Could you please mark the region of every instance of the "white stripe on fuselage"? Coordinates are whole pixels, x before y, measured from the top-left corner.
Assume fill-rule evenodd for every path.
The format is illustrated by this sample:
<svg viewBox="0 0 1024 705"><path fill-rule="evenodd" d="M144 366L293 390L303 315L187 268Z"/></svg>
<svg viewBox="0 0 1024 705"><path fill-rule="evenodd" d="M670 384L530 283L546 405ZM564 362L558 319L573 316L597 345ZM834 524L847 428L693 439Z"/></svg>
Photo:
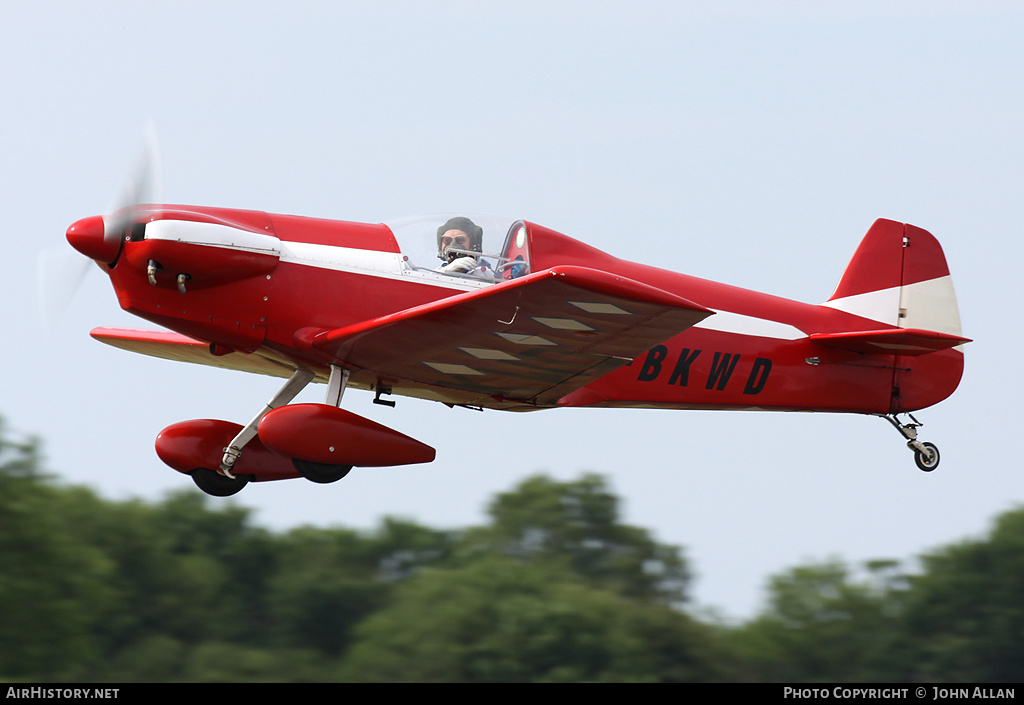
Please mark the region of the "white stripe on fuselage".
<svg viewBox="0 0 1024 705"><path fill-rule="evenodd" d="M726 311L718 311L713 315L708 317L693 326L699 328L748 336L769 338L783 340L795 340L807 337L803 331L791 325L779 322Z"/></svg>
<svg viewBox="0 0 1024 705"><path fill-rule="evenodd" d="M826 302L821 305L857 316L896 327L899 322L900 297L901 287L888 288L833 300Z"/></svg>
<svg viewBox="0 0 1024 705"><path fill-rule="evenodd" d="M283 262L342 272L406 281L414 279L419 283L460 291L471 291L495 283L490 281L453 276L438 272L410 268L400 253L378 251L309 243L282 241L280 258Z"/></svg>
<svg viewBox="0 0 1024 705"><path fill-rule="evenodd" d="M226 225L212 223L177 220L156 220L146 224L145 233L146 240L161 240L179 242L195 245L219 247L263 254L277 255L282 242L275 236L250 231Z"/></svg>
<svg viewBox="0 0 1024 705"><path fill-rule="evenodd" d="M177 241L202 246L222 247L255 252L278 254L281 262L341 272L405 281L412 279L416 282L462 292L476 290L496 282L452 275L409 267L401 253L281 240L273 236L255 233L224 225L175 220L161 220L148 223L146 231L146 238ZM806 337L805 333L788 324L726 311L719 311L693 326L702 329L749 336L786 340L794 340Z"/></svg>

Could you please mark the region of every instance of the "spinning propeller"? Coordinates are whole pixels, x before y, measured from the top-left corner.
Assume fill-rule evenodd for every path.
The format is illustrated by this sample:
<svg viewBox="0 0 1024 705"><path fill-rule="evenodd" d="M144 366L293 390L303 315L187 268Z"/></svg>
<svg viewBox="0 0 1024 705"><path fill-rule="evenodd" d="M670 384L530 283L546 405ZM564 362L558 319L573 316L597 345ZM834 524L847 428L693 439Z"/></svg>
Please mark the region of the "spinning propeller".
<svg viewBox="0 0 1024 705"><path fill-rule="evenodd" d="M66 235L70 246L89 259L84 259L64 248L45 250L40 254L38 267L40 311L46 331L51 331L70 303L83 280L91 260L102 266L113 263L120 253L124 233L136 215L140 204L160 203L160 165L158 144L154 127L150 124L145 131L144 148L136 163L107 210L107 215L87 217L76 222L68 228Z"/></svg>

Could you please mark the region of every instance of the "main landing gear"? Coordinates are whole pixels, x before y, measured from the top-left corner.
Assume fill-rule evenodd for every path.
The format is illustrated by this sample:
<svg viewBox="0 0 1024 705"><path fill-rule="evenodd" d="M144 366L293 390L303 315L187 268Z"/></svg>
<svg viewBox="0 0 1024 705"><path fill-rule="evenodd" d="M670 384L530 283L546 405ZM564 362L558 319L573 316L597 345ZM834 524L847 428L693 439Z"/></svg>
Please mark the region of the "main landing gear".
<svg viewBox="0 0 1024 705"><path fill-rule="evenodd" d="M916 466L923 471L930 472L938 466L940 459L939 451L933 443L917 441L917 428L923 425L912 415L908 413L910 423L903 423L897 418L898 414L880 415L896 428L907 441L907 445L914 453Z"/></svg>
<svg viewBox="0 0 1024 705"><path fill-rule="evenodd" d="M217 419L193 419L170 425L159 433L154 447L161 460L176 471L190 475L201 491L225 498L239 492L248 482L261 482L301 477L318 484L336 482L349 474L353 467L386 467L433 462L436 449L386 426L341 408L340 403L350 376L346 370L332 364L325 403L289 403L314 377L313 372L297 370L275 396L246 426Z"/></svg>
<svg viewBox="0 0 1024 705"><path fill-rule="evenodd" d="M353 465L334 465L293 458L292 463L298 473L309 481L320 484L326 484L335 482L345 477L352 469ZM332 365L329 381L324 403L336 407L340 407L344 392L347 387L350 374L347 369Z"/></svg>
<svg viewBox="0 0 1024 705"><path fill-rule="evenodd" d="M297 370L260 412L246 425L213 419L193 419L170 425L159 433L154 446L161 460L176 471L190 475L202 492L221 497L231 496L253 481L263 482L301 477L318 484L336 482L349 474L353 467L385 467L432 462L436 453L433 448L386 426L341 408L340 403L349 379L349 372L332 364L324 403L290 403L315 376L311 371Z"/></svg>
<svg viewBox="0 0 1024 705"><path fill-rule="evenodd" d="M229 497L239 492L251 481L251 476L241 474L229 477L208 468L198 468L189 473L198 488L208 495L219 497Z"/></svg>
<svg viewBox="0 0 1024 705"><path fill-rule="evenodd" d="M306 479L319 484L326 484L338 481L346 476L352 469L352 465L333 465L320 463L293 458L292 463L298 473Z"/></svg>
<svg viewBox="0 0 1024 705"><path fill-rule="evenodd" d="M290 402L312 381L314 374L310 371L299 368L271 400L235 437L226 447L218 471L200 467L191 473L194 482L202 491L215 496L229 496L238 492L252 479L250 475L233 474L232 470L247 443L256 437L259 423L267 413ZM353 465L332 465L293 458L292 463L299 475L313 482L323 484L335 482L345 477L352 469ZM332 365L325 403L335 406L339 406L349 378L348 370Z"/></svg>
<svg viewBox="0 0 1024 705"><path fill-rule="evenodd" d="M257 430L260 420L268 413L274 409L287 404L295 398L314 378L314 373L302 368L298 368L280 390L264 407L236 436L224 450L218 474L229 479L236 479L231 472L235 463L240 456L245 445L257 436ZM336 367L332 366L331 380L334 381ZM344 376L347 382L347 370ZM337 398L340 402L340 393Z"/></svg>

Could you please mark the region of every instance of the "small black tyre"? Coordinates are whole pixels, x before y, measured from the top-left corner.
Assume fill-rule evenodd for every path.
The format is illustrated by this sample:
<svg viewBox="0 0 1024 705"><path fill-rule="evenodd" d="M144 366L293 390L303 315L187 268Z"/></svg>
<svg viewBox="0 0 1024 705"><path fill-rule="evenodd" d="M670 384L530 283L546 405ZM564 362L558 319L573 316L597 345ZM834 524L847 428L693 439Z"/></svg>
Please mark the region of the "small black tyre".
<svg viewBox="0 0 1024 705"><path fill-rule="evenodd" d="M921 471L931 472L938 466L940 459L939 451L935 445L928 442L922 444L928 452L926 453L915 449L915 462Z"/></svg>
<svg viewBox="0 0 1024 705"><path fill-rule="evenodd" d="M319 484L326 484L335 482L345 477L351 470L353 466L349 465L335 465L318 463L294 458L292 462L298 473L306 479Z"/></svg>
<svg viewBox="0 0 1024 705"><path fill-rule="evenodd" d="M233 479L208 468L198 468L189 473L194 482L200 490L212 496L223 497L231 496L242 490L251 479L251 475L238 475Z"/></svg>

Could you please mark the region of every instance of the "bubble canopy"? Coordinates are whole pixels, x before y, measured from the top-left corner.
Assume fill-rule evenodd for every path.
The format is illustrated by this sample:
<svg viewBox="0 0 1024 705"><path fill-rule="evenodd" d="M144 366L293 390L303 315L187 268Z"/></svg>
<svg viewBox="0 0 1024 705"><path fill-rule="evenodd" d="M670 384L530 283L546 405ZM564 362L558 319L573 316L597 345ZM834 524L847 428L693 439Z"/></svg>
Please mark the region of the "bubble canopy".
<svg viewBox="0 0 1024 705"><path fill-rule="evenodd" d="M401 251L406 269L419 272L431 272L453 277L494 283L519 277L529 272L527 225L521 220L507 217L469 213L442 213L391 220L384 223L393 233ZM451 263L458 259L463 263L462 269L451 269Z"/></svg>

